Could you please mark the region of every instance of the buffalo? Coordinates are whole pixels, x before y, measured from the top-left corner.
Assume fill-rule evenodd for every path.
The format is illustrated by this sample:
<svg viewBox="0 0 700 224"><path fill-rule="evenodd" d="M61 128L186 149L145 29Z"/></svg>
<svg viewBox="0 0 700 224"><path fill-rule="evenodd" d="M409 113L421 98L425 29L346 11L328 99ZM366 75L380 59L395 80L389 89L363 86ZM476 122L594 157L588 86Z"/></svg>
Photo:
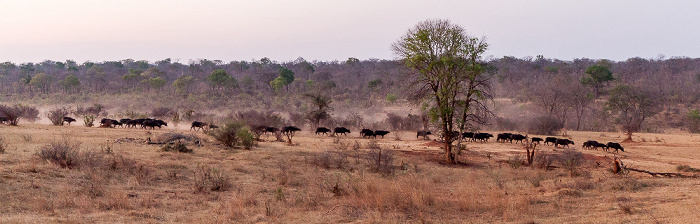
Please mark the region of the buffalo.
<svg viewBox="0 0 700 224"><path fill-rule="evenodd" d="M541 141L543 141L543 139L538 137L533 137L532 136L531 141L536 144L540 144Z"/></svg>
<svg viewBox="0 0 700 224"><path fill-rule="evenodd" d="M582 148L585 149L593 149L598 143L598 142L593 140L589 140L587 141L582 144Z"/></svg>
<svg viewBox="0 0 700 224"><path fill-rule="evenodd" d="M331 132L331 130L325 127L318 127L316 130L315 134L318 135L319 135L320 132L321 134L322 135L328 135L329 132Z"/></svg>
<svg viewBox="0 0 700 224"><path fill-rule="evenodd" d="M72 122L73 122L77 121L73 118L69 117L63 117L62 122L63 124L63 122L67 122L69 126Z"/></svg>
<svg viewBox="0 0 700 224"><path fill-rule="evenodd" d="M545 144L548 145L550 144L548 143L556 144L557 138L553 137L546 137L545 140Z"/></svg>
<svg viewBox="0 0 700 224"><path fill-rule="evenodd" d="M343 134L343 135L347 136L347 133L351 133L350 130L344 127L337 127L333 129L335 130L334 131L332 135L335 136L339 134Z"/></svg>
<svg viewBox="0 0 700 224"><path fill-rule="evenodd" d="M428 140L428 135L432 135L433 134L429 131L425 130L420 130L418 131L417 132L417 138L416 136L417 140L419 137L423 137L425 141L427 138Z"/></svg>
<svg viewBox="0 0 700 224"><path fill-rule="evenodd" d="M608 149L615 149L616 154L618 151L619 150L623 152L624 152L624 148L618 143L612 142L608 142L607 145L606 145Z"/></svg>
<svg viewBox="0 0 700 224"><path fill-rule="evenodd" d="M199 130L203 130L208 124L203 122L195 121L193 121L191 125L190 131L191 130L197 131L199 128ZM136 121L133 122L136 123Z"/></svg>
<svg viewBox="0 0 700 224"><path fill-rule="evenodd" d="M472 140L474 136L474 133L472 132L466 132L462 133L462 140L468 139L466 140Z"/></svg>
<svg viewBox="0 0 700 224"><path fill-rule="evenodd" d="M488 142L488 139L492 137L493 137L493 135L488 133L475 133L474 136L474 141L479 140L483 142Z"/></svg>
<svg viewBox="0 0 700 224"><path fill-rule="evenodd" d="M501 134L497 134L497 140L495 141L499 142L503 142L508 141L512 142L511 139L511 135L513 134L509 133L499 133Z"/></svg>
<svg viewBox="0 0 700 224"><path fill-rule="evenodd" d="M511 144L514 139L516 143L519 142L523 143L521 142L529 137L518 134L513 134L510 136L511 142Z"/></svg>
<svg viewBox="0 0 700 224"><path fill-rule="evenodd" d="M388 131L380 130L376 130L375 132L374 130L375 139L377 135L378 136L381 136L383 139L385 135L391 133Z"/></svg>
<svg viewBox="0 0 700 224"><path fill-rule="evenodd" d="M375 132L369 129L362 129L360 132L360 136L364 138L364 137L371 138L373 137L376 138Z"/></svg>
<svg viewBox="0 0 700 224"><path fill-rule="evenodd" d="M566 146L568 149L569 145L569 144L574 145L574 142L568 139L557 139L555 142L555 148L559 146L558 145Z"/></svg>
<svg viewBox="0 0 700 224"><path fill-rule="evenodd" d="M289 135L289 134L293 135L295 133L293 132L301 131L301 129L295 126L285 126L287 127L283 127L283 130L282 128L281 133Z"/></svg>

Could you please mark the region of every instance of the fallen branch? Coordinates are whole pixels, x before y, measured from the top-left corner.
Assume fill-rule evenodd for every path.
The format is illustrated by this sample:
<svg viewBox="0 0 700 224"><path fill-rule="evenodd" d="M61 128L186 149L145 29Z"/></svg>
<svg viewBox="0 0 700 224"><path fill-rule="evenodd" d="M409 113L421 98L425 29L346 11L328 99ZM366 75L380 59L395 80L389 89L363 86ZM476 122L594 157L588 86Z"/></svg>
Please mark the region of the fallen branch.
<svg viewBox="0 0 700 224"><path fill-rule="evenodd" d="M684 175L680 173L669 173L655 172L644 170L633 168L632 168L625 166L619 158L615 156L614 158L613 165L613 172L617 174L620 173L629 173L627 172L632 171L649 174L654 177L662 176L667 177L689 178L695 178L699 177L695 175L692 176Z"/></svg>
<svg viewBox="0 0 700 224"><path fill-rule="evenodd" d="M671 177L690 178L696 178L696 176L690 176L684 175L680 173L665 173L655 172L644 170L643 170L632 168L627 167L626 170L644 173L649 174L654 177L660 176Z"/></svg>

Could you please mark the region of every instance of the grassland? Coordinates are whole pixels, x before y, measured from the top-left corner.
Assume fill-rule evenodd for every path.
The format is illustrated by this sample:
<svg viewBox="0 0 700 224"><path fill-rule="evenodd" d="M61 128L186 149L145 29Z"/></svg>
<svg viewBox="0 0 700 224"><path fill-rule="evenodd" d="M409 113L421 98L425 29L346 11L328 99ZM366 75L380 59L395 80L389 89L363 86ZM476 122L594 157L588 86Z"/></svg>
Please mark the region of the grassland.
<svg viewBox="0 0 700 224"><path fill-rule="evenodd" d="M573 151L538 145L535 164L526 167L522 162L526 156L522 145L502 143L469 143L459 157L461 162L456 165L443 164L439 144L415 138L415 133L389 134L385 139L371 140L359 138L354 131L349 137L336 138L314 135L306 130L294 138L295 145L290 146L269 136L253 150L225 149L204 134L170 127L160 130L90 128L79 126L53 126L38 124L22 124L18 127L0 126L5 152L0 155L0 223L86 223L140 222L144 223L491 223L695 223L700 209L700 179L655 177L635 172L617 176L610 172L613 155L619 156L629 167L660 172L676 172L678 165L700 168L697 152L700 147L700 136L684 133L636 135L634 143L624 143L625 151L616 154L579 148L584 140L619 141L625 137L620 133L568 132L576 144ZM200 137L200 144L184 141L192 153L164 152L158 144L146 144L147 137L156 142L171 132ZM77 150L74 165L66 166L41 158L40 151L66 145ZM696 174L691 171L683 174L690 176Z"/></svg>

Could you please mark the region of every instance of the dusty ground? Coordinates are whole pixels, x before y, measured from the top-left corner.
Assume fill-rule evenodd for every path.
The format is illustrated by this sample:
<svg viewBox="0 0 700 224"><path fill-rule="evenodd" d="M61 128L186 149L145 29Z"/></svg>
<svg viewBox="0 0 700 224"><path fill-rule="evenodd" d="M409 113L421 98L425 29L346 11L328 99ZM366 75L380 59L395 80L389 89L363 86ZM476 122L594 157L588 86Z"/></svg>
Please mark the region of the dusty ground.
<svg viewBox="0 0 700 224"><path fill-rule="evenodd" d="M415 133L391 134L375 141L359 138L355 130L347 137L336 138L314 135L305 130L294 138L294 147L273 140L270 135L253 150L226 149L204 134L175 128L159 130L87 128L74 123L71 127L59 127L42 124L22 124L18 127L0 126L0 133L6 150L0 157L0 223L62 222L67 223L101 222L268 223L404 223L408 222L455 223L696 223L700 205L699 179L654 177L639 173L615 175L610 172L612 157L617 154L629 167L660 172L675 172L678 165L700 168L697 152L700 147L700 137L685 133L661 134L636 134L634 143L624 143L625 152L613 153L581 149L581 144L588 139L620 142L624 136L617 133L569 132L574 151L582 153L583 161L568 165L564 162L577 154L550 146L537 146L537 156L546 155L552 160L549 169L541 168L545 160L540 158L531 166L522 165L525 155L522 145L502 143L468 143L458 165L445 165L438 143L415 139ZM39 158L37 153L48 144L65 142L80 143L76 148L102 158L78 167L66 168ZM194 153L163 152L160 145L144 144L147 137L157 141L166 133L173 132L196 135L202 139L200 146L189 144ZM378 167L379 150L390 163ZM213 190L212 179L226 186Z"/></svg>

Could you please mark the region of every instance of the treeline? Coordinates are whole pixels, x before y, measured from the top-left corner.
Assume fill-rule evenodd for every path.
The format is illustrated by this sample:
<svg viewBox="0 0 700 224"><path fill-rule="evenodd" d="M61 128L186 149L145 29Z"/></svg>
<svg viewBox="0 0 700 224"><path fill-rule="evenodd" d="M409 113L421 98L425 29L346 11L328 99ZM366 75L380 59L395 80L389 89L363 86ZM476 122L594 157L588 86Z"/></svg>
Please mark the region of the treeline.
<svg viewBox="0 0 700 224"><path fill-rule="evenodd" d="M307 113L312 106L303 95L310 93L322 94L331 97L336 114L346 115L366 110L378 112L385 106L406 103L411 94L410 80L406 79L407 71L400 62L391 60L360 60L353 58L343 61L307 61L302 58L287 62L278 62L263 58L256 61L193 60L183 63L169 59L153 62L130 60L79 63L69 60L64 62L46 61L39 63L0 63L0 100L7 103L31 103L43 105L55 105L79 103L99 103L108 107L146 111L158 107L204 110L256 110ZM571 130L607 131L619 129L611 123L623 125L621 119L642 119L635 124L643 131L658 131L669 128L689 128L691 116L700 98L700 59L685 58L655 59L633 58L618 62L605 60L579 59L565 61L538 56L523 58L505 57L486 61L493 69L489 70L496 104L494 110L500 118L492 120L493 128L519 130L527 130L542 126L562 127ZM634 111L615 110L610 99L616 100L626 92L632 92L645 98L644 103L653 106ZM620 113L642 113L637 118L619 117Z"/></svg>

